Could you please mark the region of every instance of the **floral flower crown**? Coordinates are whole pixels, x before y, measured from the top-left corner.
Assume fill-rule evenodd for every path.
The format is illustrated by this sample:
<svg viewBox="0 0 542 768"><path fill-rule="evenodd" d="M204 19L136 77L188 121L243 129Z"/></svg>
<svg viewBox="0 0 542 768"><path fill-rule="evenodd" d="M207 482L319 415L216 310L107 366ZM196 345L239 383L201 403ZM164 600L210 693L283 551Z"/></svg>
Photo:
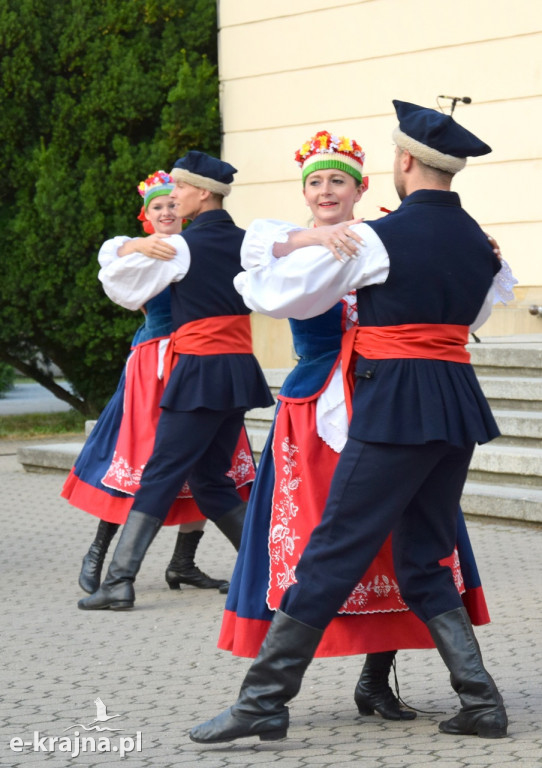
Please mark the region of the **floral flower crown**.
<svg viewBox="0 0 542 768"><path fill-rule="evenodd" d="M174 189L175 185L171 176L162 170L158 170L139 183L137 190L144 200L145 209L153 198L160 195L168 195Z"/></svg>
<svg viewBox="0 0 542 768"><path fill-rule="evenodd" d="M336 168L350 174L360 183L364 180L362 173L365 155L361 147L355 140L342 136L337 136L326 131L319 131L296 151L295 160L302 169L302 177L303 183L309 173L326 168Z"/></svg>

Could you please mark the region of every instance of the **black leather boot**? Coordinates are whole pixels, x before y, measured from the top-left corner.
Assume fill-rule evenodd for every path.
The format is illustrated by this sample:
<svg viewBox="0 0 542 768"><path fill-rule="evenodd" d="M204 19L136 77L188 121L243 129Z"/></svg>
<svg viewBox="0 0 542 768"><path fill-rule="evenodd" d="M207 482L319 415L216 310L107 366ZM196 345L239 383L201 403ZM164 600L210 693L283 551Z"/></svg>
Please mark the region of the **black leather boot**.
<svg viewBox="0 0 542 768"><path fill-rule="evenodd" d="M132 509L124 526L105 579L99 589L89 597L83 599L78 602L78 608L85 610L101 610L105 609L124 610L134 607L135 595L133 584L147 550L156 535L162 524L159 519Z"/></svg>
<svg viewBox="0 0 542 768"><path fill-rule="evenodd" d="M111 541L118 529L120 525L101 520L99 524L95 539L83 559L81 571L79 577L79 586L87 593L92 594L99 588L101 575L104 559L109 547Z"/></svg>
<svg viewBox="0 0 542 768"><path fill-rule="evenodd" d="M219 529L228 539L237 551L239 551L244 520L247 506L247 502L242 502L214 522Z"/></svg>
<svg viewBox="0 0 542 768"><path fill-rule="evenodd" d="M298 693L303 676L312 659L324 631L299 622L278 609L275 615L258 655L249 670L241 687L239 697L235 704L216 717L192 729L189 735L192 741L199 743L211 743L226 742L249 736L258 736L263 742L286 738L289 721L289 712L285 704Z"/></svg>
<svg viewBox="0 0 542 768"><path fill-rule="evenodd" d="M393 693L388 683L389 674L397 651L390 651L367 654L363 668L355 690L354 697L355 702L361 715L372 715L375 710L385 719L392 720L411 720L417 717L415 712L401 708L399 701Z"/></svg>
<svg viewBox="0 0 542 768"><path fill-rule="evenodd" d="M466 608L458 608L435 617L427 623L428 627L439 652L450 673L452 687L459 696L462 708L456 716L439 724L439 730L444 733L466 735L475 734L483 738L500 738L506 736L508 720L502 698L493 680L484 667L480 650Z"/></svg>
<svg viewBox="0 0 542 768"><path fill-rule="evenodd" d="M197 567L195 563L195 553L204 532L199 529L188 533L179 531L174 552L171 561L166 570L165 579L171 589L180 589L180 583L191 585L201 589L218 589L227 587L229 583L225 580L219 580L211 578Z"/></svg>

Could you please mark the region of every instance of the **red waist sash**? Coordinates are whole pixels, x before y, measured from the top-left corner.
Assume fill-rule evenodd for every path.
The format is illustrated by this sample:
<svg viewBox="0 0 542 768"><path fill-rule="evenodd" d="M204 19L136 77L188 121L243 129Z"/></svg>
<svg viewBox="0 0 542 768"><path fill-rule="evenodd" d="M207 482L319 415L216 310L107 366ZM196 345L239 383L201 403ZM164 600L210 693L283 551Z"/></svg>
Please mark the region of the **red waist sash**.
<svg viewBox="0 0 542 768"><path fill-rule="evenodd" d="M358 327L353 348L357 353L369 359L416 358L440 360L462 363L470 363L470 355L465 348L468 341L469 326L460 325L437 324L407 324L398 326L376 327Z"/></svg>
<svg viewBox="0 0 542 768"><path fill-rule="evenodd" d="M164 382L167 382L174 366L175 356L181 354L187 354L200 356L222 354L251 354L253 350L251 328L249 315L233 315L210 317L193 321L185 324L171 334L164 360Z"/></svg>
<svg viewBox="0 0 542 768"><path fill-rule="evenodd" d="M369 359L423 359L440 360L461 363L470 363L470 355L465 347L468 341L469 327L462 325L440 324L403 324L405 325L378 327L354 327L343 336L341 353L348 413L351 418L351 398L350 394L353 390L353 367L354 353Z"/></svg>

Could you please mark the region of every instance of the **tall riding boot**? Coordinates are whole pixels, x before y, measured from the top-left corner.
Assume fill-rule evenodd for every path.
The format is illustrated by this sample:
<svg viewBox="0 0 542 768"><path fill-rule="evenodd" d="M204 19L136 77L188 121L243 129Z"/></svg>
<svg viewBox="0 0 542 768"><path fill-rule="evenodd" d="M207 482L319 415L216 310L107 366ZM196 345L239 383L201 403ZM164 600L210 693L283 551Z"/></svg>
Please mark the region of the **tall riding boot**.
<svg viewBox="0 0 542 768"><path fill-rule="evenodd" d="M493 680L484 667L480 650L466 608L458 608L436 616L427 623L428 628L440 654L449 671L452 687L459 696L462 708L456 716L439 724L439 730L444 733L468 735L475 734L483 738L500 738L506 736L508 719L502 698Z"/></svg>
<svg viewBox="0 0 542 768"><path fill-rule="evenodd" d="M239 551L244 520L247 506L247 502L242 502L214 522L219 529L228 539L237 551Z"/></svg>
<svg viewBox="0 0 542 768"><path fill-rule="evenodd" d="M367 654L365 662L358 682L355 689L354 698L360 714L365 715L372 715L375 710L385 719L392 720L411 720L417 717L415 712L401 708L399 701L393 693L388 683L389 674L397 651L390 651Z"/></svg>
<svg viewBox="0 0 542 768"><path fill-rule="evenodd" d="M191 740L200 743L213 743L230 741L239 738L257 735L263 741L277 740L286 737L289 720L289 712L285 704L298 693L304 673L310 663L324 631L299 622L278 609L275 615L258 655L249 670L241 687L239 696L234 705L214 718L192 729L190 733Z"/></svg>
<svg viewBox="0 0 542 768"><path fill-rule="evenodd" d="M109 547L111 541L118 529L120 525L102 520L99 523L95 539L83 559L81 571L79 577L79 586L86 592L92 594L99 588L101 575L104 559Z"/></svg>
<svg viewBox="0 0 542 768"><path fill-rule="evenodd" d="M196 550L204 532L199 529L188 533L179 531L175 549L171 561L166 570L165 579L171 589L180 589L180 583L191 585L201 589L219 589L229 584L226 580L219 580L211 578L197 567L194 560Z"/></svg>
<svg viewBox="0 0 542 768"><path fill-rule="evenodd" d="M135 601L135 594L133 584L147 550L163 523L159 519L132 509L124 526L105 579L96 593L79 601L78 608L85 610L100 610L104 609L121 610L132 608Z"/></svg>

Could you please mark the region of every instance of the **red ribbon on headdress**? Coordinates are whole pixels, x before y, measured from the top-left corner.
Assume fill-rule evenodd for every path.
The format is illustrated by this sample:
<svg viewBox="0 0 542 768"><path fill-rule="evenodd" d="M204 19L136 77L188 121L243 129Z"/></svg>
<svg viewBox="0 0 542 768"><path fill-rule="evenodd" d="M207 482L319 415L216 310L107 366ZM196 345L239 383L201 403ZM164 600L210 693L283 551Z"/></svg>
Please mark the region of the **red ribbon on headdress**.
<svg viewBox="0 0 542 768"><path fill-rule="evenodd" d="M145 206L143 205L137 219L143 223L143 229L146 234L152 234L155 232L154 228L152 224L146 217L145 210Z"/></svg>

